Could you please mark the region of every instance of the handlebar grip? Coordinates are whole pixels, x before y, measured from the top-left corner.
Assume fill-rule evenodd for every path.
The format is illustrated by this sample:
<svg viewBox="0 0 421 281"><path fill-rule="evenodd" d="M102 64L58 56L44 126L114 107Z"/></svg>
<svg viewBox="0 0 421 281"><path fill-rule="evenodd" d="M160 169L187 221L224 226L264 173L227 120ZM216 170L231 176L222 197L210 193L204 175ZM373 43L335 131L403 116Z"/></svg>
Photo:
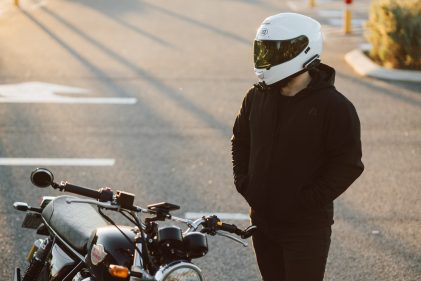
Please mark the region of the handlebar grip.
<svg viewBox="0 0 421 281"><path fill-rule="evenodd" d="M65 191L77 194L95 199L100 199L101 195L101 192L99 191L74 185L67 183L65 183L62 187L64 191Z"/></svg>
<svg viewBox="0 0 421 281"><path fill-rule="evenodd" d="M217 225L219 229L230 233L237 233L239 230L235 225L231 224L227 224L220 221L216 223L218 224Z"/></svg>

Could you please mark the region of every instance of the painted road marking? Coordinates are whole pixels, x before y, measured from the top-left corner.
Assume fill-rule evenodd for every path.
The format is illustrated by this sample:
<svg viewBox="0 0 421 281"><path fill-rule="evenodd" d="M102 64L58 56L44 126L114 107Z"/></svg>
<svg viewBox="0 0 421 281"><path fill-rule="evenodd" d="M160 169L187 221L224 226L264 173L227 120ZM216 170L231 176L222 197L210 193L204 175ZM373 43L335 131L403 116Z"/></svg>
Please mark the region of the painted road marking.
<svg viewBox="0 0 421 281"><path fill-rule="evenodd" d="M135 98L100 97L82 97L90 92L89 90L75 87L39 82L27 82L25 83L0 85L0 103L52 103L75 104L135 104L138 100Z"/></svg>
<svg viewBox="0 0 421 281"><path fill-rule="evenodd" d="M333 18L331 17L339 18L343 17L343 11L341 10L321 10L317 11L318 15L324 17Z"/></svg>
<svg viewBox="0 0 421 281"><path fill-rule="evenodd" d="M138 101L134 98L76 98L64 97L56 98L58 97L50 98L28 98L24 99L20 98L0 98L0 103L47 103L70 104L134 104Z"/></svg>
<svg viewBox="0 0 421 281"><path fill-rule="evenodd" d="M204 216L216 215L219 219L224 220L250 220L250 218L248 214L236 213L214 213L194 212L186 212L185 214L185 218L188 219L196 219L200 218Z"/></svg>
<svg viewBox="0 0 421 281"><path fill-rule="evenodd" d="M0 158L0 166L112 166L116 163L114 159L99 159L77 158Z"/></svg>

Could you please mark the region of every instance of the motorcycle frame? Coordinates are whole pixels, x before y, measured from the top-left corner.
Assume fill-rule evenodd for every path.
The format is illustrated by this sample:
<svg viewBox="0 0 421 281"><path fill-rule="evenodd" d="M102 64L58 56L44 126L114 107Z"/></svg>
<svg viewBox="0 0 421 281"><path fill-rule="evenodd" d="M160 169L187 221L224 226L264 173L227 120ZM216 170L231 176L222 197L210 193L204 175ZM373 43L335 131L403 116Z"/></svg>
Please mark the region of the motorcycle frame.
<svg viewBox="0 0 421 281"><path fill-rule="evenodd" d="M66 242L64 240L61 236L57 234L53 228L42 218L44 225L48 228L49 234L49 235L53 240L53 245L57 244L69 257L75 261L76 265L62 280L63 281L71 281L76 274L86 265L84 256L83 256ZM51 249L49 253L49 255L51 255L53 246Z"/></svg>

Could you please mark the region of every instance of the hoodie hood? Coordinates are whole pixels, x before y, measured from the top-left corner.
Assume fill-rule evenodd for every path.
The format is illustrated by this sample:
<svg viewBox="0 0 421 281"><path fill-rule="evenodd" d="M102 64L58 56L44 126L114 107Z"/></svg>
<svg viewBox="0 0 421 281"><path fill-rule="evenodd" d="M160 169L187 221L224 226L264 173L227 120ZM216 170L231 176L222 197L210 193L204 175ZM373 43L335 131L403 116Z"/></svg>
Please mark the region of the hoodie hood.
<svg viewBox="0 0 421 281"><path fill-rule="evenodd" d="M335 79L335 70L331 67L325 64L319 64L318 66L308 71L312 79L308 86L304 89L291 98L295 100L300 100L305 97L311 95L327 92L326 90L330 90L335 89L334 85Z"/></svg>
<svg viewBox="0 0 421 281"><path fill-rule="evenodd" d="M327 88L334 87L335 77L335 70L331 67L325 64L320 63L317 67L309 71L310 75L312 78L312 80L308 86L307 89L314 91L315 90L325 89Z"/></svg>
<svg viewBox="0 0 421 281"><path fill-rule="evenodd" d="M309 73L312 79L309 85L295 96L304 96L312 92L317 92L321 90L324 90L328 88L334 88L335 76L335 70L331 67L325 64L321 63L309 71ZM262 85L261 83L257 83L253 86L261 91L267 92L278 93L281 87L281 83L280 82L270 85Z"/></svg>

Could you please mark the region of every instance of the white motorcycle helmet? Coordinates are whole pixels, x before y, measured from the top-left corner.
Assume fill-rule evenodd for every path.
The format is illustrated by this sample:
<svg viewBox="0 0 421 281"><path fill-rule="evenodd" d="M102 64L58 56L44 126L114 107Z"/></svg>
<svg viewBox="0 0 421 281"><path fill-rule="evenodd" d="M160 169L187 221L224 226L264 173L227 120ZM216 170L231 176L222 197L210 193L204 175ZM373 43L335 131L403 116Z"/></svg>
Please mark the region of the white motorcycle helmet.
<svg viewBox="0 0 421 281"><path fill-rule="evenodd" d="M295 76L316 65L320 62L319 56L321 55L323 42L320 23L309 17L300 14L292 13L282 13L266 18L258 29L254 43L254 54L255 72L261 83L266 85L270 85L275 83Z"/></svg>

